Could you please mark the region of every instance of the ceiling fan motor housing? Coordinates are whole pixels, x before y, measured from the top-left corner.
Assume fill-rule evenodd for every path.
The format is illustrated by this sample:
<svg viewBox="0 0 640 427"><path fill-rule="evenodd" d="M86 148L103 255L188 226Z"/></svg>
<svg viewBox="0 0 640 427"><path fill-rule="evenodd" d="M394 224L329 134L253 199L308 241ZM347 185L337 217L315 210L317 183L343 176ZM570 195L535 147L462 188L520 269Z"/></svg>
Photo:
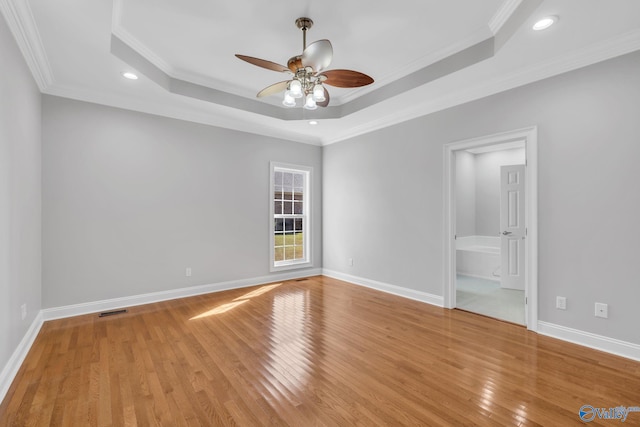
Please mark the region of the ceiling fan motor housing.
<svg viewBox="0 0 640 427"><path fill-rule="evenodd" d="M302 64L302 58L301 54L296 56L292 57L288 60L287 65L289 69L290 69L292 73L297 74L298 70L302 69L304 68Z"/></svg>

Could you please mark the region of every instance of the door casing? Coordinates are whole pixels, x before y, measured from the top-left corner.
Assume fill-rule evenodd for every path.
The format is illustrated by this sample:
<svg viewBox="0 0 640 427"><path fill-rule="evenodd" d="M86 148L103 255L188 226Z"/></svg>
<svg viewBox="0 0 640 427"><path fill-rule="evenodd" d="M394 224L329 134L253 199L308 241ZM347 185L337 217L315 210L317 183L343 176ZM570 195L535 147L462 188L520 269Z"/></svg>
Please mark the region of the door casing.
<svg viewBox="0 0 640 427"><path fill-rule="evenodd" d="M456 294L455 290L456 272L456 262L455 231L456 221L455 190L455 152L457 151L518 141L525 141L526 163L525 173L526 193L526 203L525 222L527 229L525 266L526 270L525 285L525 316L527 329L537 332L538 324L538 250L537 209L538 194L537 189L537 172L538 168L537 149L537 126L504 132L496 134L453 142L443 145L443 169L444 173L443 182L443 193L444 197L443 210L444 225L443 230L443 293L444 307L451 309L456 307Z"/></svg>

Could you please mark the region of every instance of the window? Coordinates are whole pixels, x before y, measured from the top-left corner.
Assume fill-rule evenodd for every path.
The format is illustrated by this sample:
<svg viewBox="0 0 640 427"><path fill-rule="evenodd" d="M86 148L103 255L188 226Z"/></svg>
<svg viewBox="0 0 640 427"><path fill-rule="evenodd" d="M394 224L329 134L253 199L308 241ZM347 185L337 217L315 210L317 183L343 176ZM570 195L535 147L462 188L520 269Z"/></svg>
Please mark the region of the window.
<svg viewBox="0 0 640 427"><path fill-rule="evenodd" d="M310 190L311 168L276 163L272 162L271 167L271 237L270 241L271 251L271 271L305 267L311 265L310 248L311 233L310 228Z"/></svg>

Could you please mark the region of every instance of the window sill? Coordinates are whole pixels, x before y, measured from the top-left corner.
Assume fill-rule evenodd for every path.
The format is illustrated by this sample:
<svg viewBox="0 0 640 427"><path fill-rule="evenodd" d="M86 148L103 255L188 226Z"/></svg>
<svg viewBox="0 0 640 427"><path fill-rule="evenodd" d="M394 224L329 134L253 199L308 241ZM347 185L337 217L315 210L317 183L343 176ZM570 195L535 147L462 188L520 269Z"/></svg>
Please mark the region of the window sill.
<svg viewBox="0 0 640 427"><path fill-rule="evenodd" d="M312 263L309 261L301 261L303 262L290 263L279 265L273 265L270 267L270 271L273 272L277 272L282 271L299 269L308 268L312 267Z"/></svg>

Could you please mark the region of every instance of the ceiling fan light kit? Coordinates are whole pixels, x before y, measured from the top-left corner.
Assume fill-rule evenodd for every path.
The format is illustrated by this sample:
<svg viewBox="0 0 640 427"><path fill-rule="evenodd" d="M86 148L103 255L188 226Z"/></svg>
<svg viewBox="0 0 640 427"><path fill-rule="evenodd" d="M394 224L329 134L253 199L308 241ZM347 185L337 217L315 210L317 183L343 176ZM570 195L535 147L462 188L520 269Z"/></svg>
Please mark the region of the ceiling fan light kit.
<svg viewBox="0 0 640 427"><path fill-rule="evenodd" d="M275 71L289 74L292 79L271 85L258 92L257 97L259 98L284 91L284 97L282 103L285 107L295 107L299 98L303 99L302 105L304 109L313 110L319 106L326 107L329 103L330 97L325 85L346 88L360 87L373 83L373 79L367 75L353 70L333 70L323 71L330 65L333 54L333 49L329 40L319 40L307 46L306 41L306 33L313 25L313 21L305 16L295 20L296 25L303 33L303 51L301 55L294 56L289 59L286 67L282 65L269 61L244 55L235 54L238 58L257 66Z"/></svg>

